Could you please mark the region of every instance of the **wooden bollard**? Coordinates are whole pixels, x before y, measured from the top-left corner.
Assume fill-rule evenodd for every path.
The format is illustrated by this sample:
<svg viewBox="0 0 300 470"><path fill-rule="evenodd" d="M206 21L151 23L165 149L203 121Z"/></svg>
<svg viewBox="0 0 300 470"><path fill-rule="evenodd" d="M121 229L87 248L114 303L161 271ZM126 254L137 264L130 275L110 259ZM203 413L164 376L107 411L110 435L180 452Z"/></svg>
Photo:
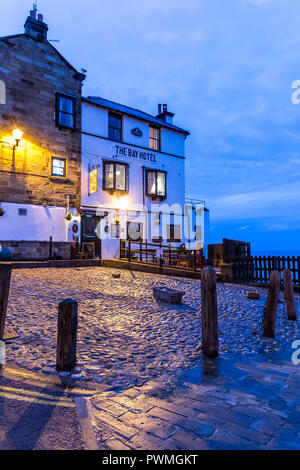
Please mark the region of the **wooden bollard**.
<svg viewBox="0 0 300 470"><path fill-rule="evenodd" d="M280 289L280 275L278 271L272 271L270 275L268 292L267 299L265 307L264 322L264 326L263 337L274 338L275 331L276 319L278 305L278 301Z"/></svg>
<svg viewBox="0 0 300 470"><path fill-rule="evenodd" d="M76 366L77 331L78 317L78 303L71 299L67 299L59 303L58 312L57 348L56 365L56 369L62 371L68 371L72 369Z"/></svg>
<svg viewBox="0 0 300 470"><path fill-rule="evenodd" d="M4 336L4 332L6 315L7 309L9 292L11 276L11 265L7 264L2 264L0 267L0 340L3 340Z"/></svg>
<svg viewBox="0 0 300 470"><path fill-rule="evenodd" d="M293 286L292 281L291 274L290 270L286 269L283 271L284 293L284 298L286 303L288 320L289 319L290 320L296 321L297 319L295 304Z"/></svg>
<svg viewBox="0 0 300 470"><path fill-rule="evenodd" d="M214 358L218 356L218 328L217 305L216 278L216 274L214 269L206 268L201 271L201 288L202 304L201 308L202 324L202 350L205 355L210 358Z"/></svg>

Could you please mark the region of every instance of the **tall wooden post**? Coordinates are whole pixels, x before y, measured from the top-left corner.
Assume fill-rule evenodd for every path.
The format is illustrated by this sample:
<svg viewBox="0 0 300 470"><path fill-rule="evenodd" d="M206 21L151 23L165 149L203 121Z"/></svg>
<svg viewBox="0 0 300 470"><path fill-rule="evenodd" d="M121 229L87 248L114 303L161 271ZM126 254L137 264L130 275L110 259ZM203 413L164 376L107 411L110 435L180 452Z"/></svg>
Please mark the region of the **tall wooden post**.
<svg viewBox="0 0 300 470"><path fill-rule="evenodd" d="M0 267L0 340L2 341L4 337L4 332L6 315L8 302L9 291L11 276L11 265L7 264L2 264Z"/></svg>
<svg viewBox="0 0 300 470"><path fill-rule="evenodd" d="M57 348L56 365L56 370L67 371L73 369L76 365L77 330L78 318L77 320L78 310L78 303L71 299L67 299L59 303L58 312Z"/></svg>
<svg viewBox="0 0 300 470"><path fill-rule="evenodd" d="M276 318L278 305L278 301L280 288L280 276L278 271L272 271L270 275L268 292L267 299L265 307L264 322L264 326L263 337L274 338L275 330Z"/></svg>
<svg viewBox="0 0 300 470"><path fill-rule="evenodd" d="M216 274L214 269L206 268L201 271L201 287L202 305L201 309L202 321L202 350L205 355L211 358L214 358L218 356L218 328L217 305L216 278Z"/></svg>
<svg viewBox="0 0 300 470"><path fill-rule="evenodd" d="M291 273L289 269L285 269L283 272L284 292L284 298L286 303L288 320L289 319L290 320L296 321L297 319L295 304L293 286L292 282Z"/></svg>

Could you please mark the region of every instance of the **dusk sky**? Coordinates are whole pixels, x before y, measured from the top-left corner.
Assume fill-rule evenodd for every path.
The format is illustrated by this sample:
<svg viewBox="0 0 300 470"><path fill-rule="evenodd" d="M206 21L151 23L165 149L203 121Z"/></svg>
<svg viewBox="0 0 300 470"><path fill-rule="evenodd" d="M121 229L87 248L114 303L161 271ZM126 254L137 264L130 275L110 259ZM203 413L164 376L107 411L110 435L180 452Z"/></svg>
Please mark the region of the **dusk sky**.
<svg viewBox="0 0 300 470"><path fill-rule="evenodd" d="M38 0L38 8L49 27L48 38L61 41L52 43L77 69L87 69L83 95L97 95L156 114L158 103L167 103L170 111L175 113L174 123L190 130L191 134L186 143L187 166L186 171L187 196L205 200L211 212L211 242L219 242L224 237L250 241L254 251L277 252L284 250L300 251L300 105L292 104L292 83L300 78L300 5L299 0L99 0ZM29 0L11 0L2 4L0 36L23 32L23 25L33 3Z"/></svg>

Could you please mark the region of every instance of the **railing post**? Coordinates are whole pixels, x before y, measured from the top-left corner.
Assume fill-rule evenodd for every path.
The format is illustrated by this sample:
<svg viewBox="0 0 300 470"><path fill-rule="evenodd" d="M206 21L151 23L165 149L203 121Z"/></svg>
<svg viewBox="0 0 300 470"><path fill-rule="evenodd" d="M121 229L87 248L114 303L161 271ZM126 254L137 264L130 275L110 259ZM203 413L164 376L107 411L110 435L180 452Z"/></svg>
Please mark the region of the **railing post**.
<svg viewBox="0 0 300 470"><path fill-rule="evenodd" d="M53 240L52 236L50 236L49 247L49 259L52 260L53 256Z"/></svg>
<svg viewBox="0 0 300 470"><path fill-rule="evenodd" d="M195 273L197 269L197 255L196 250L194 247L193 258L194 263L193 267Z"/></svg>
<svg viewBox="0 0 300 470"><path fill-rule="evenodd" d="M169 254L169 266L172 266L171 257L171 246L169 242L169 248L168 246Z"/></svg>
<svg viewBox="0 0 300 470"><path fill-rule="evenodd" d="M142 262L142 242L140 239L140 262Z"/></svg>
<svg viewBox="0 0 300 470"><path fill-rule="evenodd" d="M294 297L293 285L292 282L291 273L289 269L285 269L283 272L284 292L284 298L286 303L288 320L289 319L290 320L296 321L297 319L295 304Z"/></svg>
<svg viewBox="0 0 300 470"><path fill-rule="evenodd" d="M57 348L56 365L56 370L67 371L72 370L76 365L77 332L77 326L78 322L77 317L78 307L78 303L71 299L67 299L59 303L58 312Z"/></svg>
<svg viewBox="0 0 300 470"><path fill-rule="evenodd" d="M280 287L280 276L278 271L272 271L270 275L268 292L267 299L265 307L264 320L264 326L263 337L274 338L277 312Z"/></svg>
<svg viewBox="0 0 300 470"><path fill-rule="evenodd" d="M202 351L207 357L214 358L218 356L218 327L217 304L216 277L215 269L206 268L201 271L201 289L202 303L201 307L202 325Z"/></svg>
<svg viewBox="0 0 300 470"><path fill-rule="evenodd" d="M129 239L128 244L128 262L131 262L131 242Z"/></svg>
<svg viewBox="0 0 300 470"><path fill-rule="evenodd" d="M2 264L0 267L0 340L2 341L4 337L4 332L6 316L8 301L9 292L11 276L11 264Z"/></svg>

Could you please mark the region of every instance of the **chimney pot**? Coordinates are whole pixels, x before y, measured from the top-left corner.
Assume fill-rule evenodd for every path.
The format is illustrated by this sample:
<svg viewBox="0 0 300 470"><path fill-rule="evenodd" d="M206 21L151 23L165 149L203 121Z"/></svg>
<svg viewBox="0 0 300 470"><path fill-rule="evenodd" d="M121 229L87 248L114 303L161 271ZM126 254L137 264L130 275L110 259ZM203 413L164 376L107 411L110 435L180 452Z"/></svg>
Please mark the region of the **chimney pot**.
<svg viewBox="0 0 300 470"><path fill-rule="evenodd" d="M38 14L38 21L43 22L43 15L42 14Z"/></svg>
<svg viewBox="0 0 300 470"><path fill-rule="evenodd" d="M35 10L31 10L30 13L30 17L35 18L36 18L36 11Z"/></svg>
<svg viewBox="0 0 300 470"><path fill-rule="evenodd" d="M158 104L158 114L161 114L162 112L162 104Z"/></svg>
<svg viewBox="0 0 300 470"><path fill-rule="evenodd" d="M167 112L167 104L163 104L163 111L164 113Z"/></svg>

